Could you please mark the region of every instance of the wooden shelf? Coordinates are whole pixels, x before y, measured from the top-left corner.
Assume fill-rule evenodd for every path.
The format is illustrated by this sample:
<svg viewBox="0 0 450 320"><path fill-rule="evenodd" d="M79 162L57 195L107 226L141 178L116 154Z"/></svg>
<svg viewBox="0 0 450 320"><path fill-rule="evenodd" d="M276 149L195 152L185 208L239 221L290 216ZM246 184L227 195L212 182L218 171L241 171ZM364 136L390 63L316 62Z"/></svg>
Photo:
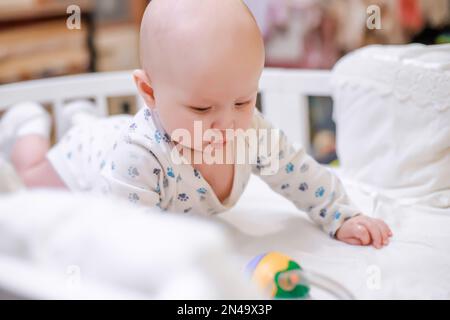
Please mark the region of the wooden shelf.
<svg viewBox="0 0 450 320"><path fill-rule="evenodd" d="M35 1L19 2L16 4L7 5L3 4L0 5L0 22L10 22L28 20L42 19L55 17L68 16L67 11L68 6L73 5L78 5L81 9L82 14L88 12L90 12L94 10L93 1L85 0L61 0L57 1L53 0L39 0L41 1L33 0Z"/></svg>

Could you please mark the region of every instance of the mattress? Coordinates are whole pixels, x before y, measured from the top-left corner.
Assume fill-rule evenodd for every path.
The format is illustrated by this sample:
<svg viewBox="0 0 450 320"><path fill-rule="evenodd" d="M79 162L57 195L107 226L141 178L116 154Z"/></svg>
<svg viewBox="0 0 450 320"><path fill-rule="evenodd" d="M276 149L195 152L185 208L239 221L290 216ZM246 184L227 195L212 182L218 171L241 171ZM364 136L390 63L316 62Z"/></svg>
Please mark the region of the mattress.
<svg viewBox="0 0 450 320"><path fill-rule="evenodd" d="M305 269L327 276L344 286L358 299L450 299L450 216L447 209L431 208L403 201L392 200L349 180L343 179L344 183L351 198L365 214L385 220L393 230L394 235L389 245L379 250L372 247L353 246L331 239L318 228L304 213L299 211L288 201L272 191L263 181L256 177L252 177L249 186L238 205L220 218L229 231L242 265L249 261L253 257L265 252L278 251L291 256Z"/></svg>

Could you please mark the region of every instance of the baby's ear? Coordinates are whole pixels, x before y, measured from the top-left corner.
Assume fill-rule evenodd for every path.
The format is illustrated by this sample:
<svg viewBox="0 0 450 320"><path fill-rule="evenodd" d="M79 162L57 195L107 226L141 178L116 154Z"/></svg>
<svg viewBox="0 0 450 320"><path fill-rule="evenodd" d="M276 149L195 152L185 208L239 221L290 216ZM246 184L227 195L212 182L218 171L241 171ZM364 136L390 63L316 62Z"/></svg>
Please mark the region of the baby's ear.
<svg viewBox="0 0 450 320"><path fill-rule="evenodd" d="M152 109L155 107L155 103L154 92L149 78L144 70L138 69L140 70L135 70L133 73L133 78L137 87L139 93L144 100L147 106Z"/></svg>

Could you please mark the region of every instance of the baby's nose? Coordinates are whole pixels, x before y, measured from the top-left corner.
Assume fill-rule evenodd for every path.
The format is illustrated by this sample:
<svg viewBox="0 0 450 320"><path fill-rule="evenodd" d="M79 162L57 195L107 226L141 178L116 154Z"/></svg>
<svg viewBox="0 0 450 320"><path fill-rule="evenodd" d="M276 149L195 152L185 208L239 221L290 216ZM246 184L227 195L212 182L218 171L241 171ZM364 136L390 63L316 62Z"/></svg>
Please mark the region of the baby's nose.
<svg viewBox="0 0 450 320"><path fill-rule="evenodd" d="M218 120L214 122L211 128L215 130L217 130L223 132L224 135L227 129L234 129L234 122L225 118L221 118L223 119L218 119Z"/></svg>
<svg viewBox="0 0 450 320"><path fill-rule="evenodd" d="M227 140L227 130L234 130L234 126L232 122L231 123L220 125L221 126L216 125L212 127L212 131L213 130L220 134L222 141L223 142Z"/></svg>

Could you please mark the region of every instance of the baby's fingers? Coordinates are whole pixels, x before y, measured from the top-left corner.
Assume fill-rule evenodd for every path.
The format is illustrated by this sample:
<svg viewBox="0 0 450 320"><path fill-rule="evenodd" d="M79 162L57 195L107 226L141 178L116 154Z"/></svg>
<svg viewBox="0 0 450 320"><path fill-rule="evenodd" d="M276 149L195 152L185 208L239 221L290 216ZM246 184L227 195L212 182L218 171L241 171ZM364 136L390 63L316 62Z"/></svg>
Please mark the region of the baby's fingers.
<svg viewBox="0 0 450 320"><path fill-rule="evenodd" d="M372 239L372 243L375 248L380 249L382 246L382 236L379 225L378 224L373 222L374 221L367 221L369 222L363 221L365 222L361 222L368 230Z"/></svg>
<svg viewBox="0 0 450 320"><path fill-rule="evenodd" d="M378 220L383 227L383 228L387 233L389 237L393 236L393 234L389 226L382 220Z"/></svg>
<svg viewBox="0 0 450 320"><path fill-rule="evenodd" d="M360 241L362 245L369 245L371 241L371 238L369 233L366 227L360 224L359 223L356 227L356 236Z"/></svg>
<svg viewBox="0 0 450 320"><path fill-rule="evenodd" d="M356 238L348 238L343 241L351 245L361 246L362 245L362 241L360 239Z"/></svg>
<svg viewBox="0 0 450 320"><path fill-rule="evenodd" d="M389 227L381 220L377 220L377 223L380 229L382 236L383 240L383 244L386 245L389 243L390 231Z"/></svg>

